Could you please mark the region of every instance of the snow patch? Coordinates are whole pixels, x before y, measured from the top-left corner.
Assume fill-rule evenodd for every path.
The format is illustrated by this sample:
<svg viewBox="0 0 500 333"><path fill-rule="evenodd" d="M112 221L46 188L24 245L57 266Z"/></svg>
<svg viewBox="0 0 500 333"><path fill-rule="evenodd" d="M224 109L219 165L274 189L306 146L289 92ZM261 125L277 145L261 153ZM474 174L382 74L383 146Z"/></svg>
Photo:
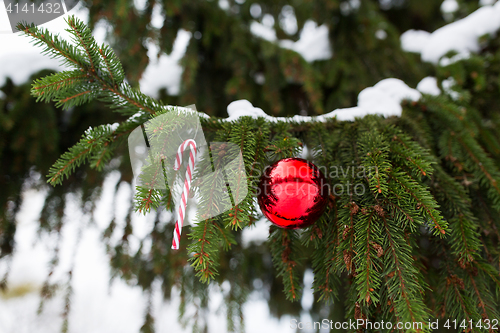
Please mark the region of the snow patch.
<svg viewBox="0 0 500 333"><path fill-rule="evenodd" d="M387 37L387 32L385 30L381 29L380 29L375 32L375 37L380 40L385 40Z"/></svg>
<svg viewBox="0 0 500 333"><path fill-rule="evenodd" d="M402 48L406 51L411 52L417 53L421 53L428 42L431 36L429 32L421 30L415 30L411 29L402 34L400 38Z"/></svg>
<svg viewBox="0 0 500 333"><path fill-rule="evenodd" d="M293 35L297 32L298 28L297 22L295 14L293 7L289 5L285 5L282 9L280 17L280 27L289 35Z"/></svg>
<svg viewBox="0 0 500 333"><path fill-rule="evenodd" d="M295 42L291 40L278 40L276 36L276 32L270 25L262 24L256 21L252 22L250 26L251 33L256 36L270 42L276 42L283 48L290 49L300 54L306 61L311 62L318 60L330 59L332 56L328 27L325 25L318 26L316 22L309 20L306 21L300 34L300 38Z"/></svg>
<svg viewBox="0 0 500 333"><path fill-rule="evenodd" d="M337 109L329 113L323 115L312 117L308 116L278 117L269 116L260 108L255 107L247 100L241 100L235 101L229 104L227 109L229 117L225 121L233 121L244 116L249 116L253 118L265 118L269 121L273 122L284 121L284 122L291 121L301 122L314 121L324 121L329 118L336 118L342 121L353 121L357 118L370 114L378 114L386 117L393 116L400 116L402 111L401 102L406 99L413 101L418 101L421 97L421 93L417 90L408 87L403 81L393 78L389 78L380 81L372 87L367 88L361 91L358 96L358 106L349 108Z"/></svg>
<svg viewBox="0 0 500 333"><path fill-rule="evenodd" d="M440 6L442 12L447 14L456 12L459 8L459 6L456 0L446 0L441 4L441 8Z"/></svg>
<svg viewBox="0 0 500 333"><path fill-rule="evenodd" d="M314 301L313 286L314 278L314 274L312 270L310 269L306 269L304 273L303 282L304 285L302 298L301 300L301 304L302 308L306 311L310 311L312 308Z"/></svg>
<svg viewBox="0 0 500 333"><path fill-rule="evenodd" d="M461 60L467 59L470 57L470 53L468 52L464 52L455 55L449 58L447 57L442 57L439 61L439 65L443 67L450 65L457 62Z"/></svg>
<svg viewBox="0 0 500 333"><path fill-rule="evenodd" d="M429 62L437 64L441 57L450 51L455 51L463 57L467 57L472 52L478 52L480 49L478 38L486 34L495 34L500 28L500 1L494 5L482 7L461 20L456 21L436 30L430 34L424 31L410 30L402 34L401 39L402 48L406 51L420 53L423 60Z"/></svg>
<svg viewBox="0 0 500 333"><path fill-rule="evenodd" d="M114 124L109 124L107 125L111 131L115 131L119 126L121 124L117 123L112 123Z"/></svg>
<svg viewBox="0 0 500 333"><path fill-rule="evenodd" d="M157 29L161 29L163 26L165 19L165 17L162 6L158 3L156 3L153 8L151 19L151 26L152 26Z"/></svg>
<svg viewBox="0 0 500 333"><path fill-rule="evenodd" d="M442 81L442 85L444 92L448 94L453 100L457 100L460 98L460 94L457 91L453 90L453 88L456 84L456 82L454 78L452 77L450 77Z"/></svg>
<svg viewBox="0 0 500 333"><path fill-rule="evenodd" d="M269 234L269 230L270 224L267 219L264 217L255 222L253 226L243 229L242 234L242 247L248 247L250 243L261 244L267 240Z"/></svg>
<svg viewBox="0 0 500 333"><path fill-rule="evenodd" d="M316 22L310 20L306 21L302 30L298 41L294 42L290 40L284 40L280 41L280 47L287 48L293 50L301 55L306 61L311 62L318 60L323 60L330 59L332 55L331 47L329 39L329 34L328 27L325 25L318 26Z"/></svg>
<svg viewBox="0 0 500 333"><path fill-rule="evenodd" d="M423 93L435 96L441 94L441 90L439 88L437 84L437 79L434 77L426 77L420 81L417 86L417 90Z"/></svg>
<svg viewBox="0 0 500 333"><path fill-rule="evenodd" d="M227 0L219 0L219 2L218 3L220 8L224 10L228 10L230 7L229 1Z"/></svg>
<svg viewBox="0 0 500 333"><path fill-rule="evenodd" d="M277 39L275 30L271 27L267 26L256 21L253 21L250 26L250 30L253 35L255 36L271 42L275 42Z"/></svg>
<svg viewBox="0 0 500 333"><path fill-rule="evenodd" d="M178 31L177 37L174 43L173 50L170 55L163 53L161 54L160 58L156 58L160 48L153 42L148 43L148 54L150 61L140 81L141 91L146 94L152 96L157 97L159 88L165 87L170 95L177 95L180 90L180 84L182 72L182 68L179 64L179 60L184 56L191 37L191 33L182 29Z"/></svg>
<svg viewBox="0 0 500 333"><path fill-rule="evenodd" d="M493 5L494 4L496 0L479 0L479 4L480 6L484 6Z"/></svg>

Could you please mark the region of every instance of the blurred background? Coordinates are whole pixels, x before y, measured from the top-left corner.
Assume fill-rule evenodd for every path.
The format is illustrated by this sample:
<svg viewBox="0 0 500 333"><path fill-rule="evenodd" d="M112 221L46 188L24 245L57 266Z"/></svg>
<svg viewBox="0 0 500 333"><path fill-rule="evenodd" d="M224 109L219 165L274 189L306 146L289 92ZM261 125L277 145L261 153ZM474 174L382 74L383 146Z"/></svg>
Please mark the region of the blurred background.
<svg viewBox="0 0 500 333"><path fill-rule="evenodd" d="M291 303L285 299L281 282L275 275L266 241L269 224L263 219L238 234L238 245L221 256L221 271L215 282L208 286L200 284L187 263L188 253L173 253L165 236L173 231L172 215L163 208L145 216L133 211L134 187L127 148L124 144L101 173L83 166L61 186L51 187L45 184L46 174L56 159L77 141L88 127L126 120L97 102L64 111L49 103L39 103L29 94L33 79L64 69L57 61L44 56L25 36L3 32L0 38L0 333L23 332L244 332L296 332L289 320L307 321L343 318L342 302L329 306L315 301L311 290L313 276L306 259L302 268L304 295L299 302ZM385 78L399 78L411 87L428 93L439 92L439 60L443 54L424 50L430 35L438 29L463 19L480 8L493 8L496 0L268 0L264 1L244 0L96 0L81 2L70 12L90 24L99 43L108 42L117 53L132 85L170 105L196 105L198 110L217 117L227 117L227 107L233 100L246 99L272 116L318 115L357 105L359 92ZM64 16L42 26L66 37ZM5 13L0 12L0 29L6 23Z"/></svg>

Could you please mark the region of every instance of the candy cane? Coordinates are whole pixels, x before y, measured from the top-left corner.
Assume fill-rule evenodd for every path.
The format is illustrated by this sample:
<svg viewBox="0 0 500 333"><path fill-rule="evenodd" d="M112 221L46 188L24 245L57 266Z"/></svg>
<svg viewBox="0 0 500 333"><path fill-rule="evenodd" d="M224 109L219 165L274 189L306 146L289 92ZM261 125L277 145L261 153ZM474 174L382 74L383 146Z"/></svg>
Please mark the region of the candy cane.
<svg viewBox="0 0 500 333"><path fill-rule="evenodd" d="M194 168L195 161L197 152L196 149L196 144L194 140L188 139L181 144L178 149L174 167L174 170L179 170L182 162L182 156L186 148L189 147L190 149L190 153L188 166L186 172L184 186L180 202L177 209L177 216L175 226L174 234L172 244L172 249L176 250L179 249L180 238L184 220L185 216L187 201L189 194L192 177L192 172Z"/></svg>

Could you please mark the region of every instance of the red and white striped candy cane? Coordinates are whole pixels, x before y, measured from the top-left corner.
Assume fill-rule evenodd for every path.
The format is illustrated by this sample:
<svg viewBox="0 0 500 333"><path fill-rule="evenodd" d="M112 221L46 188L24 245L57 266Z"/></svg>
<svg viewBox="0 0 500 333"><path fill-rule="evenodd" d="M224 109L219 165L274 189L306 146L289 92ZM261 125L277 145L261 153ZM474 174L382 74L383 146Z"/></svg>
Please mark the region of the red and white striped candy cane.
<svg viewBox="0 0 500 333"><path fill-rule="evenodd" d="M188 165L185 178L184 186L181 198L177 210L177 215L174 232L172 244L172 249L176 250L179 249L180 238L186 211L187 200L189 195L191 180L197 153L196 149L196 145L195 141L191 139L187 139L180 145L178 149L174 167L174 170L179 170L182 162L182 156L186 148L190 147L190 152Z"/></svg>

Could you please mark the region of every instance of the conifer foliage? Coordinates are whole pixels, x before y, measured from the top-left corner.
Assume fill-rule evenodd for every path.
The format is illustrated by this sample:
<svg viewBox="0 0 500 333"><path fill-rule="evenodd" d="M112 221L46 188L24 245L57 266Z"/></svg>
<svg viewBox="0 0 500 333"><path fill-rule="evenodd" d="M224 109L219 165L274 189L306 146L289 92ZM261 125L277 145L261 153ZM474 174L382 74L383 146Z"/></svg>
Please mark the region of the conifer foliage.
<svg viewBox="0 0 500 333"><path fill-rule="evenodd" d="M264 167L282 158L297 156L307 146L310 159L323 170L331 186L328 209L317 223L301 231L270 228L268 243L275 273L281 280L283 293L289 301L300 301L305 264L313 268L315 298L326 304L334 303L345 308L345 318L424 323L422 331L431 331L426 324L431 318L483 321L500 318L500 280L499 276L500 220L500 152L499 117L482 111L489 94L498 93L498 82L494 83L495 92L486 89L477 78L487 79L481 56L472 56L471 60L440 69L450 75L456 75L457 90L464 97L456 100L445 95L435 96L425 95L419 102L405 102L402 117L367 116L352 122L333 119L323 122L269 121L244 117L230 122L216 117L200 118L208 141L230 142L241 148L250 192L244 200L229 211L210 219L198 221L183 237L181 250L178 254L170 250L171 228L156 225L151 234L153 242L148 265L143 266L140 257L126 262L123 246L112 247L112 264L126 279L137 273L139 284L147 287L156 276L164 279L166 297L172 285L181 285L182 306L196 295L202 299L201 307L206 306L206 285L201 282L221 283L221 276L233 282L228 301L237 297L239 305L227 312L229 317L238 318L247 291L239 280L254 277L252 265L240 258L248 251L241 246L241 229L248 228L260 217L255 207L256 188ZM65 41L43 29L22 25L18 28L37 42L48 55L62 60L73 69L39 79L33 84L32 93L39 101L53 101L63 108L81 105L92 100L103 101L111 109L129 117L116 128L104 124L87 130L76 144L59 158L50 170L48 180L51 185L58 185L84 163L102 171L116 149L134 128L171 109L129 85L119 60L110 47L97 45L88 27L73 16L67 20L73 43ZM154 209L173 209L168 191L150 190L138 187L135 210L146 213ZM491 49L487 60L499 64L498 49ZM481 98L474 100L465 94L472 86ZM472 332L495 332L491 326L479 328L474 325ZM243 272L248 272L247 278L227 267L228 262ZM463 73L476 73L459 79ZM411 333L420 329L404 329Z"/></svg>

